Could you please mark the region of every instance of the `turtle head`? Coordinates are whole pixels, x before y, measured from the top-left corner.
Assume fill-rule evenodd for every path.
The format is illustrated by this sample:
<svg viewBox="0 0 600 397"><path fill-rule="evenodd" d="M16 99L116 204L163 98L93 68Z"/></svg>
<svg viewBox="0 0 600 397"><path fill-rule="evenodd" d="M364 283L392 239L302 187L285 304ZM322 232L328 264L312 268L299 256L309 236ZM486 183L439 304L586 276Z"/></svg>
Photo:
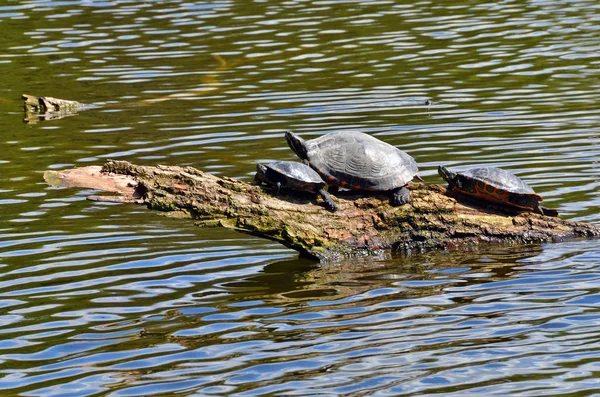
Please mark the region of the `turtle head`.
<svg viewBox="0 0 600 397"><path fill-rule="evenodd" d="M286 139L288 144L292 150L296 153L299 158L303 160L308 160L307 155L306 143L301 137L288 130L285 134Z"/></svg>
<svg viewBox="0 0 600 397"><path fill-rule="evenodd" d="M256 184L260 184L261 182L266 183L268 183L268 179L266 174L267 172L267 167L261 164L257 164L257 171L255 175L255 182Z"/></svg>
<svg viewBox="0 0 600 397"><path fill-rule="evenodd" d="M449 185L454 186L456 185L457 174L440 165L439 167L438 165L438 173L443 179L449 183Z"/></svg>

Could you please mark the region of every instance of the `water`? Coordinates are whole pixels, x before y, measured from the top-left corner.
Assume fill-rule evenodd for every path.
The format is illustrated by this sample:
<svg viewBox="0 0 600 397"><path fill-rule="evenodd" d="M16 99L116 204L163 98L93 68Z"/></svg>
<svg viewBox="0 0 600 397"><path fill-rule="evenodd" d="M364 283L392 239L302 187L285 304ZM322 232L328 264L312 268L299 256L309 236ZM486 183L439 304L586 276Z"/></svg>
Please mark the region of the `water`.
<svg viewBox="0 0 600 397"><path fill-rule="evenodd" d="M592 1L419 2L397 1L226 1L204 2L115 0L103 1L8 1L0 5L1 46L0 129L0 388L1 396L408 395L600 395L596 374L600 363L598 323L600 241L589 241L514 247L483 247L471 251L371 258L324 265L298 258L296 253L271 242L225 230L197 228L185 221L166 219L141 207L88 202L84 197L93 191L49 188L41 177L45 170L102 164L108 157L143 164L190 165L220 175L252 180L256 162L295 159L282 137L287 128L309 138L340 129L359 129L404 149L416 158L427 183L442 183L435 170L440 163L449 166L495 165L512 170L546 198L545 205L559 209L564 218L600 223L600 129L598 125L600 85L599 5ZM96 105L76 115L55 120L23 117L20 94L52 96Z"/></svg>

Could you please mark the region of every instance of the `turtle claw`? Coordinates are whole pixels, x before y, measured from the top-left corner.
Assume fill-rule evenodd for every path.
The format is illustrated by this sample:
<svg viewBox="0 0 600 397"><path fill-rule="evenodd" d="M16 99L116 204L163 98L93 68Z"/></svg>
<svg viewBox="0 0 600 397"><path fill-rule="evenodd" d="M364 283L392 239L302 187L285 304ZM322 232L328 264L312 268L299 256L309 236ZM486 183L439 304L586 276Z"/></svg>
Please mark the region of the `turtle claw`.
<svg viewBox="0 0 600 397"><path fill-rule="evenodd" d="M337 206L333 200L328 192L323 189L320 189L318 193L323 199L325 203L325 207L329 210L333 212L337 211Z"/></svg>
<svg viewBox="0 0 600 397"><path fill-rule="evenodd" d="M403 205L409 202L410 200L410 193L409 189L405 186L393 191L393 195L392 197L391 204L394 206L398 206Z"/></svg>

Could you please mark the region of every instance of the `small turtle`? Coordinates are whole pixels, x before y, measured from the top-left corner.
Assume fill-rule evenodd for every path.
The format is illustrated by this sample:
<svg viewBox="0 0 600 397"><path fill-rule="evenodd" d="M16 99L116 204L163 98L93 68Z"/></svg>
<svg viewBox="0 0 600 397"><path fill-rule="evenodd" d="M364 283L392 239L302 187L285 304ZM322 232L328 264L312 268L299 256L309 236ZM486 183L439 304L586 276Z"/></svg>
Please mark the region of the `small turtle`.
<svg viewBox="0 0 600 397"><path fill-rule="evenodd" d="M257 163L257 172L254 179L256 184L264 183L273 186L273 194L277 196L281 188L285 188L298 191L306 191L319 194L323 198L326 208L332 211L336 211L337 207L331 197L323 188L327 185L317 173L307 165L299 162L285 161L278 161L263 165Z"/></svg>
<svg viewBox="0 0 600 397"><path fill-rule="evenodd" d="M453 172L442 166L438 166L438 172L441 177L448 182L449 188L466 195L480 199L538 213L549 216L558 217L558 211L553 209L543 207L539 204L543 199L540 195L536 194L532 188L519 178L513 174L505 170L494 167L489 167L473 168L463 172Z"/></svg>
<svg viewBox="0 0 600 397"><path fill-rule="evenodd" d="M309 165L318 172L332 189L340 187L356 190L379 191L390 191L392 195L392 205L400 205L410 202L410 193L406 185L415 177L420 179L417 174L418 170L417 164L411 156L395 147L369 135L356 131L344 131L327 134L312 140L306 141L291 131L287 131L285 135L289 146L304 161L308 161Z"/></svg>

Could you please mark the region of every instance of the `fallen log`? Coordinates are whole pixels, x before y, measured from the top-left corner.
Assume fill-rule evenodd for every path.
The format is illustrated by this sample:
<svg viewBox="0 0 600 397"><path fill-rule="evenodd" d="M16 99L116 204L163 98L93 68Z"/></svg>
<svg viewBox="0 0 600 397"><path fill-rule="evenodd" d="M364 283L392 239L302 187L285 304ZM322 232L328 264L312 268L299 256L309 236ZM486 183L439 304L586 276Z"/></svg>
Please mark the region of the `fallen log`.
<svg viewBox="0 0 600 397"><path fill-rule="evenodd" d="M120 194L116 196L89 196L91 200L144 204L151 209L167 212L171 216L190 218L199 226L229 228L271 239L320 261L332 261L346 257L372 255L387 251L405 251L436 249L450 249L487 243L498 244L520 244L559 241L575 238L600 238L600 225L588 224L527 212L520 213L500 207L483 206L467 201L441 186L418 183L409 184L412 198L408 204L398 207L391 207L388 194L366 195L342 192L335 196L339 209L333 213L325 210L315 196L294 194L273 197L267 188L230 178L211 175L191 167L163 166L141 166L122 161L109 160L102 166L92 166L59 171L46 171L45 178L49 184L71 187L90 188Z"/></svg>

